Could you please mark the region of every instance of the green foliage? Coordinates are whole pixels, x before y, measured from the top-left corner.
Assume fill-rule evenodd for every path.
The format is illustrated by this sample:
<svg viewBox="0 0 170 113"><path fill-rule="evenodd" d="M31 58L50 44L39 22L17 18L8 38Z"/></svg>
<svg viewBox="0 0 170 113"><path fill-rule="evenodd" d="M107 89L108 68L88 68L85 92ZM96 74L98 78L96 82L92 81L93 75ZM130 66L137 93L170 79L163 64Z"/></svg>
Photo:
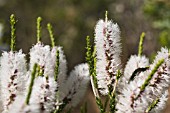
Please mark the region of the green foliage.
<svg viewBox="0 0 170 113"><path fill-rule="evenodd" d="M138 50L138 56L141 56L143 52L143 42L145 37L145 33L143 31L140 37L140 40Z"/></svg>
<svg viewBox="0 0 170 113"><path fill-rule="evenodd" d="M92 49L92 45L90 41L90 37L88 35L86 38L86 51L87 49L86 54L86 60L88 64L90 69L89 68L90 76L92 76L93 81L95 88L98 88L97 84L96 71L96 50L94 45L93 50Z"/></svg>
<svg viewBox="0 0 170 113"><path fill-rule="evenodd" d="M110 101L110 111L111 113L115 113L116 111L116 97L115 93L111 96Z"/></svg>
<svg viewBox="0 0 170 113"><path fill-rule="evenodd" d="M10 45L11 51L14 51L15 50L16 40L15 42L16 38L16 30L15 26L16 24L16 20L14 15L13 13L10 17L11 31L11 47Z"/></svg>
<svg viewBox="0 0 170 113"><path fill-rule="evenodd" d="M152 24L154 28L158 29L159 31L160 29L159 37L159 41L161 46L168 46L169 49L170 45L170 2L167 0L145 0L144 7L144 13L152 20L153 24Z"/></svg>
<svg viewBox="0 0 170 113"><path fill-rule="evenodd" d="M34 84L34 80L36 76L35 76L37 72L37 64L34 64L33 69L31 76L31 79L29 87L28 92L25 103L28 105L30 100L31 95L33 86Z"/></svg>
<svg viewBox="0 0 170 113"><path fill-rule="evenodd" d="M49 22L47 25L47 27L51 41L52 48L53 47L55 46L55 42L53 33L52 26Z"/></svg>
<svg viewBox="0 0 170 113"><path fill-rule="evenodd" d="M100 98L96 97L96 102L100 110L100 113L105 113L104 107Z"/></svg>
<svg viewBox="0 0 170 113"><path fill-rule="evenodd" d="M93 73L93 61L92 50L92 46L90 42L90 38L88 35L86 38L86 51L87 49L86 54L86 60L88 64L90 69L89 68L90 74L91 76Z"/></svg>
<svg viewBox="0 0 170 113"><path fill-rule="evenodd" d="M159 40L162 46L166 46L170 47L170 35L169 30L162 30L164 31L160 32L160 39Z"/></svg>
<svg viewBox="0 0 170 113"><path fill-rule="evenodd" d="M40 42L41 40L41 23L42 19L43 18L39 17L37 19L37 42Z"/></svg>
<svg viewBox="0 0 170 113"><path fill-rule="evenodd" d="M93 46L93 51L92 48L92 44L90 42L90 38L88 35L86 38L86 51L87 49L86 54L86 60L89 66L89 72L92 80L91 81L93 85L92 86L94 94L95 94L96 102L99 108L100 112L101 113L105 113L106 107L105 105L104 107L100 97L98 93L98 87L96 75L96 48L97 47Z"/></svg>

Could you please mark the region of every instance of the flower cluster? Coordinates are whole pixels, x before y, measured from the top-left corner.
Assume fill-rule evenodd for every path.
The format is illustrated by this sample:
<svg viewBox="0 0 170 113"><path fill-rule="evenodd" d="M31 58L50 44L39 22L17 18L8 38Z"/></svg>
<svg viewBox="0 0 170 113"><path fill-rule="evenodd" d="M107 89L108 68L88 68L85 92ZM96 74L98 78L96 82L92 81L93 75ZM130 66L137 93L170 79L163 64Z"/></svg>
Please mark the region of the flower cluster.
<svg viewBox="0 0 170 113"><path fill-rule="evenodd" d="M41 26L40 27L41 18L37 18L37 37L38 41L30 50L29 54L30 58L27 64L26 58L26 54L22 53L22 51L15 51L15 25L16 21L15 20L14 15L11 15L11 34L12 38L11 39L11 50L8 52L3 52L0 61L0 75L1 73L0 82L0 96L2 111L0 112L7 113L58 113L62 111L68 107L76 107L77 105L83 97L86 91L89 80L89 68L87 64L80 64L71 72L69 76L67 76L67 63L62 47L54 45L56 43L52 42L53 46L45 45L41 42L40 34L40 30ZM52 31L52 27L48 24L50 34ZM51 37L53 42L55 37Z"/></svg>
<svg viewBox="0 0 170 113"><path fill-rule="evenodd" d="M4 52L2 55L1 60L0 64L1 63L0 73L1 75L0 79L1 93L1 102L4 107L4 111L7 111L9 107L15 100L17 96L24 95L26 89L26 85L25 85L27 77L26 76L27 72L26 65L25 54L22 53L22 51L17 52L13 52L12 51L8 52Z"/></svg>
<svg viewBox="0 0 170 113"><path fill-rule="evenodd" d="M107 98L105 104L102 103L99 92L103 95L108 95L110 102L110 111L113 113L161 113L165 109L168 98L168 89L170 85L170 51L166 48L162 48L157 54L153 63L151 65L148 58L142 54L143 46L143 41L146 33L142 33L140 38L138 55L131 55L129 60L126 65L124 69L122 68L120 54L121 54L120 33L118 25L107 19L107 13L105 20L99 20L96 25L95 29L94 50L90 45L89 37L87 40L87 49L86 58L90 67L92 85L94 94L96 98L97 103L101 113L105 113L107 104Z"/></svg>
<svg viewBox="0 0 170 113"><path fill-rule="evenodd" d="M107 19L107 13L105 20L99 20L95 28L94 48L92 45L89 37L87 37L86 57L87 63L80 64L74 67L68 76L67 73L67 63L62 46L55 46L54 37L52 31L52 26L49 24L47 25L51 40L52 46L44 45L41 41L41 18L37 18L37 43L30 49L29 56L29 63L26 59L26 54L22 53L22 50L16 51L15 48L15 26L16 22L13 14L11 17L11 50L8 52L3 52L0 61L0 106L3 113L60 113L65 110L69 113L72 108L77 106L85 94L90 80L96 101L101 113L106 113L107 104L109 103L110 113L161 113L166 106L166 103L168 99L168 89L170 85L170 52L166 47L162 48L157 54L152 64L150 64L148 58L142 54L143 46L143 42L145 35L143 32L140 38L138 55L131 55L124 69L121 63L121 46L120 31L118 25ZM105 104L103 104L100 95L107 96ZM82 110L82 113L87 113L86 110Z"/></svg>
<svg viewBox="0 0 170 113"><path fill-rule="evenodd" d="M99 90L103 95L107 95L109 91L108 88L108 86L110 86L114 83L116 74L116 70L120 69L121 65L120 55L121 51L120 42L120 33L119 28L117 24L113 24L112 21L106 21L108 20L102 21L104 20L99 20L97 23L95 31L95 37L96 55L96 70L98 81L98 86Z"/></svg>
<svg viewBox="0 0 170 113"><path fill-rule="evenodd" d="M169 53L168 49L164 48L162 48L160 52L159 51L153 63L148 66L148 62L146 62L146 58L137 56L136 57L132 56L127 64L124 72L123 81L125 81L125 85L120 92L122 93L118 96L118 103L117 105L118 113L122 113L124 112L131 113L136 112L140 113L149 112L149 111L159 113L165 108L166 102L168 98L168 88L170 84L170 62ZM149 106L153 104L155 100L157 100L158 98L158 101L154 108L150 109ZM137 69L138 71L135 76L134 74L133 80L132 78L133 74ZM134 68L134 71L130 70ZM140 69L142 70L140 72L139 68ZM133 66L133 68L129 67ZM140 58L137 60L135 59ZM154 73L152 72L155 71Z"/></svg>

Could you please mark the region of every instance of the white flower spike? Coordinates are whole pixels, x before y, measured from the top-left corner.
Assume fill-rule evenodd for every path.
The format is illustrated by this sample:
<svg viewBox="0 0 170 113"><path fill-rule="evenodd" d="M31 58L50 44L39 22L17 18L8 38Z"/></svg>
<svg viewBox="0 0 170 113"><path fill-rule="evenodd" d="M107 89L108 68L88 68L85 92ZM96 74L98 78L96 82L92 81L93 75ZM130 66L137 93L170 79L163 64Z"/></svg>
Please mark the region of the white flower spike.
<svg viewBox="0 0 170 113"><path fill-rule="evenodd" d="M98 86L100 93L104 95L107 95L109 91L108 90L108 86L112 84L115 80L115 76L118 69L120 70L121 66L121 61L120 56L121 52L120 41L120 31L118 25L113 23L112 21L106 19L105 21L101 20L98 21L95 30L95 37L96 55L96 70L97 74Z"/></svg>
<svg viewBox="0 0 170 113"><path fill-rule="evenodd" d="M158 53L153 63L153 64L150 65L149 70L147 70L144 72L140 73L140 75L131 82L125 86L118 97L118 101L117 108L118 109L117 113L125 113L123 112L130 113L136 112L140 113L144 113L153 102L158 98L159 100L155 108L151 109L151 111L157 111L157 113L161 113L161 112L165 107L167 99L168 92L167 91L170 84L170 62L169 53L168 49L164 48L163 47L159 53L158 51ZM156 71L155 72L155 73L152 72Z"/></svg>
<svg viewBox="0 0 170 113"><path fill-rule="evenodd" d="M62 89L60 93L60 98L59 96L60 101L64 101L63 100L67 102L68 103L67 107L76 107L76 106L80 101L83 97L84 96L87 89L88 84L90 81L89 68L87 64L81 64L77 66L76 66L72 72L71 72L69 77L68 78L65 83L61 84L61 89Z"/></svg>
<svg viewBox="0 0 170 113"><path fill-rule="evenodd" d="M55 107L56 97L57 84L55 80L53 79L55 78L49 77L49 78L38 76L36 79L35 77L34 84L30 100L30 105L36 105L36 104L41 106L41 111L44 111L49 112L53 111Z"/></svg>
<svg viewBox="0 0 170 113"><path fill-rule="evenodd" d="M45 76L54 77L54 71L55 67L54 69L55 62L53 62L53 60L50 49L50 46L46 45L44 45L40 42L39 42L30 49L30 69L33 69L34 64L37 63L40 68L41 71L44 77Z"/></svg>
<svg viewBox="0 0 170 113"><path fill-rule="evenodd" d="M9 52L4 52L2 53L1 62L0 75L1 75L0 79L1 93L1 100L3 104L4 112L7 112L8 110L9 105L10 105L14 102L16 97L25 93L26 89L25 83L26 81L26 75L27 71L26 66L25 54L22 53L22 51L16 52L11 51Z"/></svg>
<svg viewBox="0 0 170 113"><path fill-rule="evenodd" d="M55 64L54 66L56 66L56 54L58 49L59 53L59 71L57 77L58 75L57 80L59 87L59 91L60 89L60 84L64 82L65 82L65 81L67 77L67 63L66 58L64 54L63 48L59 46L57 47L53 47L51 51L51 53L53 61Z"/></svg>
<svg viewBox="0 0 170 113"><path fill-rule="evenodd" d="M131 77L132 78L133 74L135 74L134 72L136 71L138 71L139 73L136 72L136 74L139 74L135 76L133 79L135 79L135 77L138 77L140 72L146 71L148 67L149 68L149 59L144 56L136 56L136 55L133 55L129 58L129 61L127 63L124 70L124 76L122 78L121 84L125 84L126 85L126 83L130 82Z"/></svg>

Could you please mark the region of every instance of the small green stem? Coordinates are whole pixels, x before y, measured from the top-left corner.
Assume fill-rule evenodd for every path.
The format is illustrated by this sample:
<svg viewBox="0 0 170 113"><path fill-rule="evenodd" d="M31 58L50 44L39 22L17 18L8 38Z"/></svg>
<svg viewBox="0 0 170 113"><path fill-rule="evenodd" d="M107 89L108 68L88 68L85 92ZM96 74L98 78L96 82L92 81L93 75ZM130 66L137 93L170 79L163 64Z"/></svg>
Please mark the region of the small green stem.
<svg viewBox="0 0 170 113"><path fill-rule="evenodd" d="M105 113L104 107L102 103L101 99L96 97L96 102L100 110L100 113Z"/></svg>
<svg viewBox="0 0 170 113"><path fill-rule="evenodd" d="M37 42L40 42L41 40L41 23L42 19L43 18L39 17L37 19Z"/></svg>
<svg viewBox="0 0 170 113"><path fill-rule="evenodd" d="M109 104L110 108L110 112L112 113L115 113L116 111L116 97L115 92L114 94L110 96L110 106Z"/></svg>
<svg viewBox="0 0 170 113"><path fill-rule="evenodd" d="M60 58L59 54L59 50L57 50L56 55L56 60L55 73L54 77L55 81L57 81L59 70L59 56Z"/></svg>
<svg viewBox="0 0 170 113"><path fill-rule="evenodd" d="M16 20L14 15L13 13L10 17L11 31L11 43L10 47L11 51L14 51L15 50L16 40L15 42L16 38L16 30L15 26L16 24Z"/></svg>
<svg viewBox="0 0 170 113"><path fill-rule="evenodd" d="M116 111L116 90L118 83L118 81L121 76L122 75L120 70L118 70L116 75L116 79L114 84L113 91L110 87L109 93L110 91L109 95L110 101L110 109L111 113L115 113Z"/></svg>
<svg viewBox="0 0 170 113"><path fill-rule="evenodd" d="M28 92L25 103L28 105L30 100L31 95L33 86L34 85L34 81L36 73L37 68L37 64L34 64L33 70L31 74L31 81L29 87Z"/></svg>
<svg viewBox="0 0 170 113"><path fill-rule="evenodd" d="M155 66L153 70L151 70L151 72L148 76L148 77L144 82L140 88L140 93L136 95L138 96L135 97L135 100L138 99L139 95L140 97L141 92L143 92L150 82L150 81L156 72L159 67L164 63L164 59L160 59L162 60L159 60L157 64Z"/></svg>
<svg viewBox="0 0 170 113"><path fill-rule="evenodd" d="M97 79L96 75L97 77L96 70L96 65L97 61L96 56L96 46L94 46L93 54L92 54L93 68L93 73L92 74L95 87L98 89Z"/></svg>
<svg viewBox="0 0 170 113"><path fill-rule="evenodd" d="M143 31L140 37L140 40L138 50L138 56L141 56L143 52L143 42L145 37L145 33Z"/></svg>
<svg viewBox="0 0 170 113"><path fill-rule="evenodd" d="M93 91L96 98L96 102L100 110L100 113L105 113L105 110L107 109L105 109L103 104L99 95L98 88L97 80L96 73L96 61L97 63L96 54L96 46L94 46L93 54L90 55L92 55L91 58L92 63L93 67L93 69L91 77L92 81L91 79L92 87Z"/></svg>
<svg viewBox="0 0 170 113"><path fill-rule="evenodd" d="M93 84L95 88L99 87L97 85L96 70L96 50L94 45L94 49L92 53L92 46L90 42L90 38L88 35L86 38L86 51L87 49L86 54L86 60L89 66L90 77L91 76L93 77L91 79L93 80Z"/></svg>
<svg viewBox="0 0 170 113"><path fill-rule="evenodd" d="M93 65L92 54L92 50L90 41L90 37L88 35L86 38L86 51L87 49L86 54L86 60L88 64L90 69L89 70L91 76L93 72Z"/></svg>
<svg viewBox="0 0 170 113"><path fill-rule="evenodd" d="M150 105L146 110L145 113L149 113L153 108L155 108L159 101L159 98L156 98L156 100L153 100L153 101Z"/></svg>
<svg viewBox="0 0 170 113"><path fill-rule="evenodd" d="M53 36L52 26L49 22L47 25L47 28L50 36L52 48L53 47L55 46L54 34Z"/></svg>
<svg viewBox="0 0 170 113"><path fill-rule="evenodd" d="M88 35L86 38L86 51L87 49L86 56L86 60L89 66L90 78L93 92L96 99L96 102L100 110L100 113L105 113L105 110L100 97L98 92L98 88L96 74L96 48L94 45L94 49L92 53L92 46L90 42L90 38Z"/></svg>
<svg viewBox="0 0 170 113"><path fill-rule="evenodd" d="M140 87L140 91L143 92L145 88L149 83L153 76L156 72L159 67L164 63L164 59L161 59L161 61L160 59L154 68L148 76L148 77L145 81L143 85Z"/></svg>
<svg viewBox="0 0 170 113"><path fill-rule="evenodd" d="M108 11L105 11L105 22L109 21L108 20Z"/></svg>

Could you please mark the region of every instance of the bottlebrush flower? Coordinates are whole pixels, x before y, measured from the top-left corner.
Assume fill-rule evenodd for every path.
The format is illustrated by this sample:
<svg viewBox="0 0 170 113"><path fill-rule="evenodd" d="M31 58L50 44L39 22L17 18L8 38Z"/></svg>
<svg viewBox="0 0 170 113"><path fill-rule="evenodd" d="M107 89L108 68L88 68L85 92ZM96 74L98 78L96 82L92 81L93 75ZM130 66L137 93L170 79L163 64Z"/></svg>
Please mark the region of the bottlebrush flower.
<svg viewBox="0 0 170 113"><path fill-rule="evenodd" d="M41 109L40 110L44 112L50 112L54 110L56 102L56 96L57 84L55 80L53 79L55 78L49 77L45 77L39 76L35 78L34 83L34 84L30 100L30 105L39 105Z"/></svg>
<svg viewBox="0 0 170 113"><path fill-rule="evenodd" d="M98 82L98 87L101 94L106 95L108 94L108 86L112 84L115 80L116 70L120 69L121 65L121 61L120 56L121 52L120 41L120 31L118 25L113 23L112 21L107 21L99 20L97 23L95 30L95 37L96 55L96 61L97 59L96 66L96 70Z"/></svg>
<svg viewBox="0 0 170 113"><path fill-rule="evenodd" d="M56 51L54 50L51 51L50 48L50 46L46 45L45 46L39 42L31 48L30 53L30 66L31 70L34 64L37 63L40 68L38 73L39 73L38 77L35 78L32 93L30 100L30 104L40 104L41 108L41 110L50 112L55 109L56 100L56 94L58 89L58 85L57 80L56 82L54 78L55 74L56 56ZM62 52L60 53L62 54ZM62 55L60 56L62 57Z"/></svg>
<svg viewBox="0 0 170 113"><path fill-rule="evenodd" d="M56 57L57 49L59 52L59 66L57 78L57 82L59 86L59 90L60 88L60 84L64 82L66 80L67 76L67 63L64 53L63 48L59 46L60 47L53 47L51 51L51 53L53 61L51 61L55 63L54 67L55 65L56 67Z"/></svg>
<svg viewBox="0 0 170 113"><path fill-rule="evenodd" d="M81 64L77 66L76 66L72 72L71 72L69 77L68 78L62 85L61 83L61 89L62 89L60 93L60 98L59 96L60 101L66 102L68 104L67 107L75 107L81 100L85 94L85 93L87 89L88 84L90 80L89 72L89 68L87 64Z"/></svg>
<svg viewBox="0 0 170 113"><path fill-rule="evenodd" d="M118 98L118 103L117 105L118 113L131 113L135 112L140 113L144 113L148 108L157 98L161 101L157 103L158 107L153 108L153 110L157 108L158 109L157 112L162 110L163 109L164 109L167 98L167 91L170 84L170 64L169 53L168 49L164 48L163 47L159 53L158 51L158 53L153 63L153 64L150 65L149 70L148 70L144 72L140 73L139 77L135 78L135 80L134 80L128 84L124 88ZM164 94L163 96L161 95Z"/></svg>
<svg viewBox="0 0 170 113"><path fill-rule="evenodd" d="M135 79L135 77L138 77L140 72L146 71L149 66L149 59L144 56L140 56L132 55L126 65L124 71L124 77L123 75L121 83L124 84L131 81L130 79Z"/></svg>
<svg viewBox="0 0 170 113"><path fill-rule="evenodd" d="M33 69L34 64L36 63L40 66L40 70L43 77L44 76L54 77L54 71L55 67L54 69L55 62L53 62L52 55L51 56L50 46L46 45L45 46L41 43L39 42L30 49L30 69Z"/></svg>
<svg viewBox="0 0 170 113"><path fill-rule="evenodd" d="M162 113L163 111L166 107L166 106L168 99L169 93L167 89L164 94L163 92L160 98L158 98L158 101L156 105L155 104L155 108L154 108L149 112L152 113Z"/></svg>
<svg viewBox="0 0 170 113"><path fill-rule="evenodd" d="M149 84L150 87L152 87L152 89L158 89L156 90L152 90L156 92L153 92L154 94L161 95L163 91L164 93L166 89L167 90L170 84L170 57L169 50L166 48L161 48L161 51L159 51L152 65L150 66L150 70L153 70L155 65L156 65L156 64L160 59L164 59L164 63L159 67L157 71L152 78Z"/></svg>
<svg viewBox="0 0 170 113"><path fill-rule="evenodd" d="M55 68L55 73L57 77L54 78L57 79L58 89L58 96L56 98L56 103L59 103L60 94L63 94L59 92L62 92L63 88L62 90L63 87L61 86L65 84L62 83L65 83L67 78L67 63L64 53L62 49L62 47L58 46L60 47L56 47L56 46L52 48L51 53L53 61L54 62L55 62L54 66ZM56 106L56 111L58 108L58 106ZM58 67L56 67L57 65ZM57 68L57 71L56 69Z"/></svg>
<svg viewBox="0 0 170 113"><path fill-rule="evenodd" d="M14 102L16 97L25 93L26 86L25 85L26 79L26 75L27 71L26 66L25 54L22 53L22 51L16 52L11 51L9 52L4 52L2 53L1 62L0 75L1 75L0 79L1 93L1 100L3 105L4 111L4 113L8 111L8 107Z"/></svg>
<svg viewBox="0 0 170 113"><path fill-rule="evenodd" d="M35 104L27 105L24 103L25 99L25 96L18 96L14 102L9 108L9 112L7 113L48 113L50 112L42 111L41 108L40 104Z"/></svg>

